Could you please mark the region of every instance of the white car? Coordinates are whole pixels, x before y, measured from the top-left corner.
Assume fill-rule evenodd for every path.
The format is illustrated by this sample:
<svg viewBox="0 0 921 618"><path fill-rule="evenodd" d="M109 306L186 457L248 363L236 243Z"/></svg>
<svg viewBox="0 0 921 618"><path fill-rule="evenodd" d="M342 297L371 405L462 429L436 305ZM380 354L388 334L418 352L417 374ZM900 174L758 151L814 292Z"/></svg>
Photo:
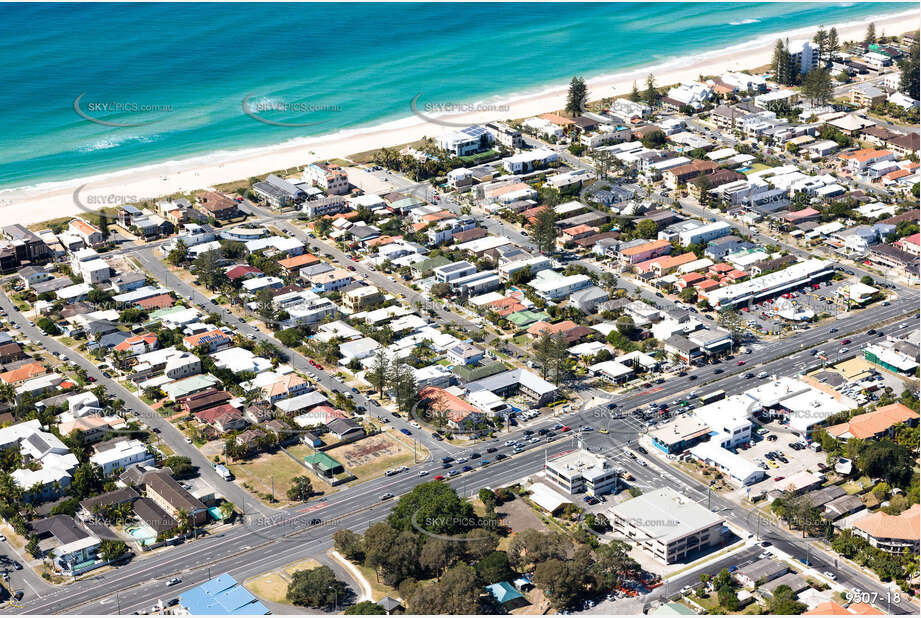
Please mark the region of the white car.
<svg viewBox="0 0 921 618"><path fill-rule="evenodd" d="M832 580L836 580L836 575L830 571L826 571L822 574L827 578Z"/></svg>
<svg viewBox="0 0 921 618"><path fill-rule="evenodd" d="M419 429L421 429L421 425L417 422L415 421L411 421L410 424L413 427Z"/></svg>
<svg viewBox="0 0 921 618"><path fill-rule="evenodd" d="M429 473L429 472L425 470L421 470L418 474L419 477L427 476Z"/></svg>

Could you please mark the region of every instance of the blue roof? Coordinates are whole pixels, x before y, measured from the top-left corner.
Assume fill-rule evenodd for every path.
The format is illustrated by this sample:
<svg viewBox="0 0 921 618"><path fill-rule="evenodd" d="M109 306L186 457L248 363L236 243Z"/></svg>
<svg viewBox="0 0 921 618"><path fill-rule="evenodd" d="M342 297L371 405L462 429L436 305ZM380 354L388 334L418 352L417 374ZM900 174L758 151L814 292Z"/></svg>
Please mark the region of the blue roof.
<svg viewBox="0 0 921 618"><path fill-rule="evenodd" d="M520 598L524 596L507 581L502 581L485 587L500 604Z"/></svg>
<svg viewBox="0 0 921 618"><path fill-rule="evenodd" d="M244 588L230 574L224 573L215 578L185 592L179 595L180 604L188 610L191 615L265 615L270 614L269 609L256 599L257 598Z"/></svg>

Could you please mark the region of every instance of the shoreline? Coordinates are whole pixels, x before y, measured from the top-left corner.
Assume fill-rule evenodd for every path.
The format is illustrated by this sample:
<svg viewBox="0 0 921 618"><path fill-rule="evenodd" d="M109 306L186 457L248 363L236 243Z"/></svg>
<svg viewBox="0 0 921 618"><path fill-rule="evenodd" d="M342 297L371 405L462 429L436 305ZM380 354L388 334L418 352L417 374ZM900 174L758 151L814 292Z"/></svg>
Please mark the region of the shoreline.
<svg viewBox="0 0 921 618"><path fill-rule="evenodd" d="M453 128L429 121L410 115L369 126L342 130L318 136L295 138L272 145L223 150L62 181L53 181L31 186L0 190L0 216L14 210L19 223L27 225L81 213L74 194L88 197L101 207L154 200L162 196L195 191L283 169L302 168L313 161L344 157L351 154L412 142L427 136L432 137ZM635 81L642 88L646 75L653 72L658 86L696 80L698 76L745 70L770 64L776 33L759 36L719 50L705 50L687 57L670 58L656 64L601 73L586 80L591 100L627 94ZM526 92L487 97L473 103L501 104L509 109L502 111L481 111L435 115L449 122L470 124L530 116L562 108L568 83L551 83ZM867 23L874 21L878 30L897 34L918 28L919 9L912 9L882 17L835 24L841 41L861 39ZM790 38L803 38L819 26L806 26L783 34Z"/></svg>

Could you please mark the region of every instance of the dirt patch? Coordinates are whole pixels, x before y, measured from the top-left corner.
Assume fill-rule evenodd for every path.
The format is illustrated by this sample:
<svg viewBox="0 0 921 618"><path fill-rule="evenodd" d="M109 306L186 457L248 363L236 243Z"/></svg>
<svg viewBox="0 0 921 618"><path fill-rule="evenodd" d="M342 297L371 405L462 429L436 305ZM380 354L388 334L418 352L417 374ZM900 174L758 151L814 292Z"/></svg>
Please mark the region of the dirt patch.
<svg viewBox="0 0 921 618"><path fill-rule="evenodd" d="M496 512L502 519L503 523L507 526L514 532L519 532L530 528L538 530L543 532L549 530L547 526L534 511L524 500L516 498L514 501L508 502L496 507Z"/></svg>
<svg viewBox="0 0 921 618"><path fill-rule="evenodd" d="M342 461L347 468L355 468L408 453L408 449L385 434L379 434L333 450L337 453L331 456Z"/></svg>

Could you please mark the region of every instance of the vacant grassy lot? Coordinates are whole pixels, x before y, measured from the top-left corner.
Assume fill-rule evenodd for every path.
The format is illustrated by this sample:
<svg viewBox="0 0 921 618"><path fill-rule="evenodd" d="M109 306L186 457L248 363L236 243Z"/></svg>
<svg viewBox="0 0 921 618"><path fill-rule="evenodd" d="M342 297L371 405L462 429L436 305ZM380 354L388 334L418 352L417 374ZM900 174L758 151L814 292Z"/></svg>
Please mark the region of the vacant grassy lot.
<svg viewBox="0 0 921 618"><path fill-rule="evenodd" d="M307 476L311 480L315 493L328 493L328 486L311 472L293 460L282 451L272 454L263 454L252 460L227 464L229 468L241 485L245 484L253 491L263 494L270 494L272 490L272 483L274 479L274 494L276 499L287 504L286 492L290 486L291 479L297 476Z"/></svg>

